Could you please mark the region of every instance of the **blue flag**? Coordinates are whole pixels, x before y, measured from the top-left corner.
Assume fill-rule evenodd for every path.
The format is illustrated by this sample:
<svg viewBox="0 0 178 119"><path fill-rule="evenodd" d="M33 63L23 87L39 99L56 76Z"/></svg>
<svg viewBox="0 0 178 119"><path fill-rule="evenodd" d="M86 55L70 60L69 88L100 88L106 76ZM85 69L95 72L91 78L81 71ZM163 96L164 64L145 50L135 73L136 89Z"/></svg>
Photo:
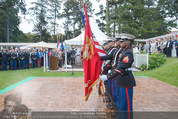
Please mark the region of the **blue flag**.
<svg viewBox="0 0 178 119"><path fill-rule="evenodd" d="M84 28L85 28L86 24L85 26L86 23L86 20L84 15L83 15L81 11L80 12L81 16Z"/></svg>

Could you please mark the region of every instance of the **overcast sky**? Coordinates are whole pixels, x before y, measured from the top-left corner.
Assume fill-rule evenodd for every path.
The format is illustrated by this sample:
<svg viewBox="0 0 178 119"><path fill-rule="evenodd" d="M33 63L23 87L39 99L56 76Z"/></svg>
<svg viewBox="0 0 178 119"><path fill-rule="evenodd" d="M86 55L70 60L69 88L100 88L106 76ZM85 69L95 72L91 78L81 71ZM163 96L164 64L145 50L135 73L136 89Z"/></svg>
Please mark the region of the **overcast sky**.
<svg viewBox="0 0 178 119"><path fill-rule="evenodd" d="M19 29L23 31L25 33L32 32L33 28L33 24L28 22L28 20L26 20L31 18L31 16L27 15L25 16L25 20L23 15L19 15L21 16L21 23L19 27ZM95 0L89 0L92 2L93 8L94 10L95 8L95 13L98 12L99 12L99 5L102 3L105 7L106 3L106 0L101 0L99 3ZM38 0L26 0L26 4L27 6L26 7L28 11L28 8L33 7L30 3L32 2L36 2ZM60 26L62 26L63 22L64 21L60 22L62 21L57 21ZM62 32L63 34L64 31L62 29L59 31L57 32ZM92 16L95 18L96 18L96 16Z"/></svg>

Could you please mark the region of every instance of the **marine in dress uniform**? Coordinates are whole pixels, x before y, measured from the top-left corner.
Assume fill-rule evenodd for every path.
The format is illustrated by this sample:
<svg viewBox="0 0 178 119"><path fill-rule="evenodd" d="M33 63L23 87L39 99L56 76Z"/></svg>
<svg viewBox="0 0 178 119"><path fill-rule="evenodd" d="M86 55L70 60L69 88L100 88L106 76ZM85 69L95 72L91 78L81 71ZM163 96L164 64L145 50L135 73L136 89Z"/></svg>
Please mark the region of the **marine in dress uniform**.
<svg viewBox="0 0 178 119"><path fill-rule="evenodd" d="M120 34L116 34L115 43L116 41L116 50L114 54L113 53L112 67L111 72L113 70L118 66L119 62L122 52L122 48L120 47L121 41L120 43L121 38ZM119 101L118 103L119 95L119 89L120 91L118 84L117 86L116 81L117 80L113 79L113 98L118 108L119 108Z"/></svg>
<svg viewBox="0 0 178 119"><path fill-rule="evenodd" d="M132 72L128 69L131 68L132 64L134 61L133 54L131 48L132 43L134 40L132 39L136 38L132 35L128 34L121 34L121 38L123 39L119 40L123 43L121 43L121 47L123 48L123 51L120 57L120 60L118 66L110 73L109 74L100 76L100 79L104 81L108 80L109 79L115 79L117 84L120 88L119 93L120 98L118 100L119 104L119 108L121 112L123 111L127 111L129 112L133 110L132 106L133 92L133 87L137 85L136 84L134 76Z"/></svg>
<svg viewBox="0 0 178 119"><path fill-rule="evenodd" d="M19 61L19 69L22 69L20 68L24 69L24 66L25 54L21 49L18 55Z"/></svg>
<svg viewBox="0 0 178 119"><path fill-rule="evenodd" d="M116 48L115 49L113 42L115 41L111 40L111 37L110 40L107 41L104 45L105 51L106 49L105 53L106 51L106 55L105 56L101 56L101 59L102 61L105 60L105 64L103 68L103 74L108 74L108 70L112 68L111 66L113 54L115 52ZM108 80L107 82L106 80L106 84L107 84L109 89L112 95L112 93L113 87L112 89L113 85L112 84L112 80Z"/></svg>
<svg viewBox="0 0 178 119"><path fill-rule="evenodd" d="M31 56L33 67L34 69L36 66L37 54L34 49L33 52L31 55Z"/></svg>
<svg viewBox="0 0 178 119"><path fill-rule="evenodd" d="M9 53L8 54L8 58L9 66L9 70L13 69L12 68L11 66L12 66L11 62L12 64L11 60L12 62L12 53L13 49L10 49Z"/></svg>
<svg viewBox="0 0 178 119"><path fill-rule="evenodd" d="M6 71L7 69L8 59L8 55L6 49L4 47L2 54L2 60L1 58L2 65L2 71L4 71L4 67Z"/></svg>

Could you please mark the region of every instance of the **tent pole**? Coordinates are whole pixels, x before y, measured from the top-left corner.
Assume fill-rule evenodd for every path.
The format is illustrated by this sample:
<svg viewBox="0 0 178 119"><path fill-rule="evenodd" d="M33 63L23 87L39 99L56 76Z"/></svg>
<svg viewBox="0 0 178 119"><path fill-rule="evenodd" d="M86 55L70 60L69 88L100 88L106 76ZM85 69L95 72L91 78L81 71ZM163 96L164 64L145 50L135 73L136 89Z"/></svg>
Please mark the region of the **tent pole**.
<svg viewBox="0 0 178 119"><path fill-rule="evenodd" d="M47 48L46 55L46 64L48 70L48 50Z"/></svg>

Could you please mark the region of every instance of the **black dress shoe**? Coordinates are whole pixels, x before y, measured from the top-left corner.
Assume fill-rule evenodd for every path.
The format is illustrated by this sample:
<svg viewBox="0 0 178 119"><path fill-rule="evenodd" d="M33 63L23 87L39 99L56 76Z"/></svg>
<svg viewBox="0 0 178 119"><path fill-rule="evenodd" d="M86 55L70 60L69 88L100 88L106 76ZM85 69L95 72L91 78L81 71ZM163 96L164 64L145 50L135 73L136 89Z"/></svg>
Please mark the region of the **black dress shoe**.
<svg viewBox="0 0 178 119"><path fill-rule="evenodd" d="M110 109L113 109L112 103L110 103ZM107 105L108 110L109 109L109 105Z"/></svg>

